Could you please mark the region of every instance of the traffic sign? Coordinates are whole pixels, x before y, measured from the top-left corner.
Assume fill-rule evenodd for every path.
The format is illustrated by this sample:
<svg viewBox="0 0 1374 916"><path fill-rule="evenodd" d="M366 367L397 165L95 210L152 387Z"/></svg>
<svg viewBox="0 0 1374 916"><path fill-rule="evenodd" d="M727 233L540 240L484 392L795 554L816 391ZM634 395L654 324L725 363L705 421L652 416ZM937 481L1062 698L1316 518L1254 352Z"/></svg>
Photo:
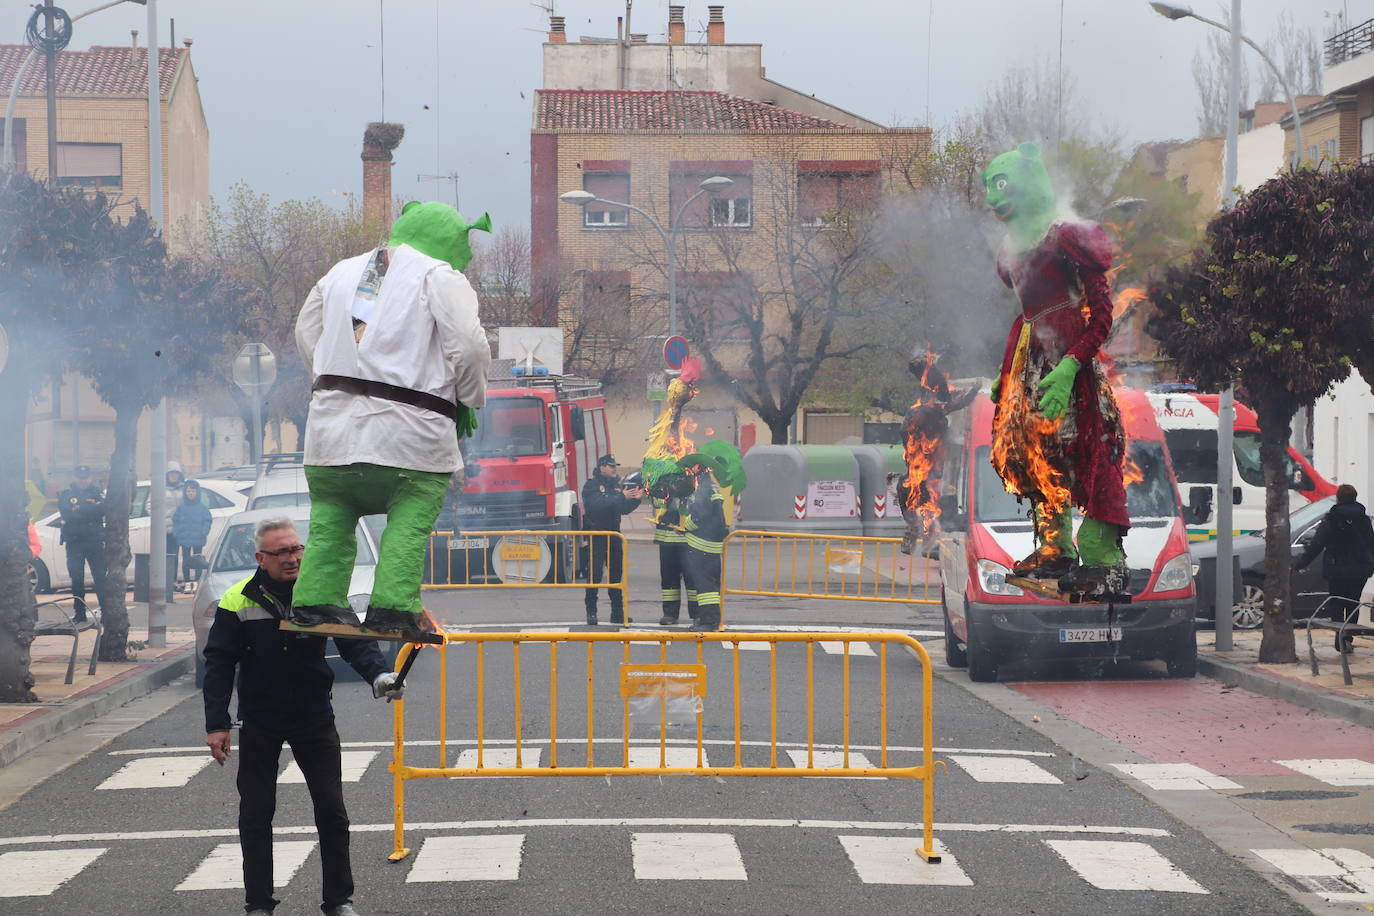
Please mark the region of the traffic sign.
<svg viewBox="0 0 1374 916"><path fill-rule="evenodd" d="M267 345L260 343L250 343L243 346L233 360L231 372L234 383L251 396L257 394L264 394L273 384L277 374L275 356Z"/></svg>
<svg viewBox="0 0 1374 916"><path fill-rule="evenodd" d="M665 341L663 353L665 365L670 369L678 370L682 368L690 353L688 342L683 336L672 336Z"/></svg>

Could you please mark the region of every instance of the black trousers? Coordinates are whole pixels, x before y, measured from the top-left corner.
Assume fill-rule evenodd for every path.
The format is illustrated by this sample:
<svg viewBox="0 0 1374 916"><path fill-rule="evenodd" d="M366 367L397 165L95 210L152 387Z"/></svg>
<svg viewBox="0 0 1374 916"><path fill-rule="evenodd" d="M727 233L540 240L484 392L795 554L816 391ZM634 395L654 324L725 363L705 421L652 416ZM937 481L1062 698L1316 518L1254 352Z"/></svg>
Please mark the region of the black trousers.
<svg viewBox="0 0 1374 916"><path fill-rule="evenodd" d="M1365 578L1334 578L1328 580L1329 593L1333 596L1350 599L1353 604L1341 601L1331 602L1327 607L1327 615L1331 620L1342 621L1349 615L1353 621L1355 608L1369 578Z"/></svg>
<svg viewBox="0 0 1374 916"><path fill-rule="evenodd" d="M246 908L274 909L278 902L273 896L272 823L274 817L279 757L283 743L289 744L310 792L319 839L323 881L323 906L330 907L351 902L354 887L349 854L349 822L342 791L340 740L333 718L284 734L244 722L240 730L237 786L240 794L239 832L243 863Z"/></svg>
<svg viewBox="0 0 1374 916"><path fill-rule="evenodd" d="M695 618L699 623L718 627L720 622L720 592L722 567L720 554L710 553L685 545L685 570L690 594L695 592L696 608Z"/></svg>
<svg viewBox="0 0 1374 916"><path fill-rule="evenodd" d="M86 593L85 567L90 566L93 584L97 592L103 587L105 571L104 567L103 542L83 539L69 540L65 543L67 567L71 581L71 590L73 597L84 601ZM84 608L78 608L79 613L84 617Z"/></svg>
<svg viewBox="0 0 1374 916"><path fill-rule="evenodd" d="M623 578L623 549L621 537L592 535L591 555L588 582L620 582ZM610 598L611 612L611 621L615 623L623 622L623 590L616 588L607 589ZM586 588L585 593L585 603L586 613L589 618L597 614L597 588ZM603 569L609 564L609 578L603 578Z"/></svg>
<svg viewBox="0 0 1374 916"><path fill-rule="evenodd" d="M685 556L687 549L685 542L658 542L662 606L663 616L675 620L679 618L683 590L686 583ZM690 616L694 618L696 612L695 593L688 587L688 608Z"/></svg>
<svg viewBox="0 0 1374 916"><path fill-rule="evenodd" d="M192 557L200 556L203 548L199 546L194 546L187 544L179 544L182 567L182 580L190 582L199 581L200 575L198 570L193 569L191 563Z"/></svg>

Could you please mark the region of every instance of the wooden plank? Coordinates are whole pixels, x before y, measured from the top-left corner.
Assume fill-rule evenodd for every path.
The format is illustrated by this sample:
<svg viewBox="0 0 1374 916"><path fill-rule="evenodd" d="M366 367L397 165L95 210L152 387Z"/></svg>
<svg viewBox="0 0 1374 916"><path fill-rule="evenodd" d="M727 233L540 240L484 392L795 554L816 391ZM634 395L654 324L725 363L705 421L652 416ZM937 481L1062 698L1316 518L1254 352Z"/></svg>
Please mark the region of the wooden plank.
<svg viewBox="0 0 1374 916"><path fill-rule="evenodd" d="M356 627L344 624L322 624L310 627L299 626L283 619L279 625L281 630L313 635L352 639L401 642L424 644L441 645L445 642L441 635L415 630L410 630L399 633L380 632L362 627Z"/></svg>

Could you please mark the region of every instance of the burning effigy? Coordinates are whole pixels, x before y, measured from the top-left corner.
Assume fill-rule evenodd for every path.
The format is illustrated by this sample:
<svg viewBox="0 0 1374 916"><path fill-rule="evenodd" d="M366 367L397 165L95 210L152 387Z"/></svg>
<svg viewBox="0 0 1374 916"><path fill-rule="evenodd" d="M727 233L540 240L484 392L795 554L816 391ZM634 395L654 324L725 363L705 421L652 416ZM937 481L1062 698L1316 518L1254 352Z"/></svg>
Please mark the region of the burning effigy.
<svg viewBox="0 0 1374 916"><path fill-rule="evenodd" d="M1055 580L1064 594L1098 596L1124 596L1126 571L1122 538L1130 525L1122 469L1125 441L1119 411L1098 352L1111 330L1113 309L1107 276L1112 260L1112 244L1105 230L1094 222L1060 217L1049 175L1035 144L1026 144L995 157L984 172L987 202L1008 232L996 261L999 276L1016 294L1022 308L1010 329L998 378L993 384L994 416L992 462L1008 491L1030 501L1036 541L1036 550L1013 566L1015 577ZM1071 511L1076 505L1085 514L1074 542Z"/></svg>
<svg viewBox="0 0 1374 916"><path fill-rule="evenodd" d="M699 361L688 359L679 376L668 384L664 410L650 429L641 474L643 483L650 498L655 529L654 542L658 545L659 555L662 613L659 625L670 626L679 621L684 590L686 594L689 615L695 620L697 608L697 596L686 577L686 535L682 525L685 514L682 500L693 493L693 481L679 466L676 460L691 451L694 446L685 429L688 422L683 411L698 391L696 384L700 374Z"/></svg>
<svg viewBox="0 0 1374 916"><path fill-rule="evenodd" d="M930 541L940 514L939 489L949 414L967 405L977 393L976 385L963 392L951 392L948 376L938 365L939 356L928 348L923 355L914 356L907 367L918 380L918 393L903 422L903 450L907 473L898 484L897 493L906 527L900 547L903 554L911 555L918 544Z"/></svg>

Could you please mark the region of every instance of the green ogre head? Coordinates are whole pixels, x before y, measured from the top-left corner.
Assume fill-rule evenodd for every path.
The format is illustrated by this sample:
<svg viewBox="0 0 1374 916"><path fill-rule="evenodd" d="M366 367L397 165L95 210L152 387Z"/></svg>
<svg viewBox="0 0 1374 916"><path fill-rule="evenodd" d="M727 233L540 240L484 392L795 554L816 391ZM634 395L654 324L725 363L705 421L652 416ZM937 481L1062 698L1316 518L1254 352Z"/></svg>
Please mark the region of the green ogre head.
<svg viewBox="0 0 1374 916"><path fill-rule="evenodd" d="M393 224L388 245L406 244L431 257L447 262L456 270L463 271L473 256L467 233L472 230L491 231L491 221L486 213L469 225L455 208L439 202L422 202L411 201L403 207L401 217Z"/></svg>
<svg viewBox="0 0 1374 916"><path fill-rule="evenodd" d="M1017 149L997 155L983 172L987 201L998 219L1007 225L1012 242L1019 248L1027 248L1037 244L1056 217L1056 204L1054 191L1038 147L1030 143L1023 143Z"/></svg>

